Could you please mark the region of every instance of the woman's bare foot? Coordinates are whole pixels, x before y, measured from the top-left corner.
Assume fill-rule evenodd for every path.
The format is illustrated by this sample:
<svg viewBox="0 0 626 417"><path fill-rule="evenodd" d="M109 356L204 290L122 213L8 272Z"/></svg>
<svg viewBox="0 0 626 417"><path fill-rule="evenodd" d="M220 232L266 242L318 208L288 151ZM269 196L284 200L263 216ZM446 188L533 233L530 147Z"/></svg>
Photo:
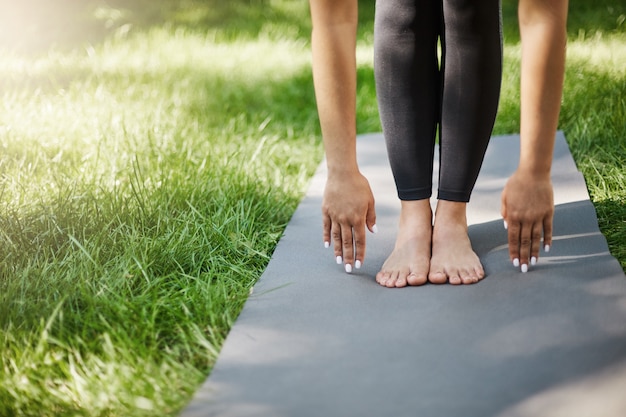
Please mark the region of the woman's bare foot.
<svg viewBox="0 0 626 417"><path fill-rule="evenodd" d="M440 284L448 282L455 285L476 283L485 277L484 270L477 255L472 249L468 234L466 214L466 203L453 202L440 200L437 206L433 231L432 244L432 254L428 279L431 283Z"/></svg>
<svg viewBox="0 0 626 417"><path fill-rule="evenodd" d="M401 201L402 206L397 237L395 247L377 275L375 280L381 285L389 288L421 285L427 283L431 252L432 222L432 212L429 199L413 201Z"/></svg>

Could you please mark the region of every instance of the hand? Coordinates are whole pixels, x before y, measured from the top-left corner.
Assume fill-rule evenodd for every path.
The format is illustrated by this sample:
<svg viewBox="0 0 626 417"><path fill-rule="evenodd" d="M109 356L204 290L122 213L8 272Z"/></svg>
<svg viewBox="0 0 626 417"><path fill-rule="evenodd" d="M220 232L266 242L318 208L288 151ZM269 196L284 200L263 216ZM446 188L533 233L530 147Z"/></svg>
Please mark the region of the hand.
<svg viewBox="0 0 626 417"><path fill-rule="evenodd" d="M322 205L323 225L323 237L325 246L329 247L332 242L337 263L344 263L346 272L351 273L353 264L358 270L365 259L366 237L365 228L367 227L371 232L376 233L376 217L374 205L374 198L367 179L361 173L357 172L349 175L330 175L326 184Z"/></svg>
<svg viewBox="0 0 626 417"><path fill-rule="evenodd" d="M521 266L522 272L527 272L529 264L534 265L538 258L543 234L544 251L548 251L552 243L552 232L554 208L553 189L549 176L538 178L524 173L516 172L509 179L503 190L501 212L508 230L509 255L515 266Z"/></svg>

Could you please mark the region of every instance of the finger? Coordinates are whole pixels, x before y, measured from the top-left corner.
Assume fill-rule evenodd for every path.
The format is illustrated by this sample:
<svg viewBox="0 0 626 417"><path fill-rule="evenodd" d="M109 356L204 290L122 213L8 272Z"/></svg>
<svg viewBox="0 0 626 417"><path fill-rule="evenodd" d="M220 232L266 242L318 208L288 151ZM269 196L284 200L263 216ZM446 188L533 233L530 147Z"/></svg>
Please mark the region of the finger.
<svg viewBox="0 0 626 417"><path fill-rule="evenodd" d="M527 272L528 268L530 257L532 237L532 233L533 227L528 225L522 224L520 231L520 241L519 258L522 272Z"/></svg>
<svg viewBox="0 0 626 417"><path fill-rule="evenodd" d="M519 264L520 252L520 223L510 223L508 229L508 238L509 252L510 260L515 262L516 259Z"/></svg>
<svg viewBox="0 0 626 417"><path fill-rule="evenodd" d="M532 231L530 255L530 265L535 265L539 257L539 253L541 245L541 241L543 226L540 222L533 225Z"/></svg>
<svg viewBox="0 0 626 417"><path fill-rule="evenodd" d="M503 191L501 195L501 216L506 222L507 216L507 212L506 195L506 191Z"/></svg>
<svg viewBox="0 0 626 417"><path fill-rule="evenodd" d="M352 228L348 225L341 225L341 236L343 256L343 262L346 267L346 272L350 272L354 261L354 245L353 232Z"/></svg>
<svg viewBox="0 0 626 417"><path fill-rule="evenodd" d="M322 221L323 235L323 239L324 245L327 249L328 248L330 247L331 237L331 229L332 223L330 217L326 215L323 215Z"/></svg>
<svg viewBox="0 0 626 417"><path fill-rule="evenodd" d="M364 261L366 249L366 237L365 226L366 225L362 224L353 228L353 235L355 252L354 257L355 261L354 265L356 269L359 269Z"/></svg>
<svg viewBox="0 0 626 417"><path fill-rule="evenodd" d="M338 264L343 263L343 258L341 226L337 223L333 222L331 228L331 234L332 242L334 249L334 254L336 258Z"/></svg>
<svg viewBox="0 0 626 417"><path fill-rule="evenodd" d="M548 253L552 245L553 223L553 215L551 214L545 218L544 217L543 226L544 251Z"/></svg>

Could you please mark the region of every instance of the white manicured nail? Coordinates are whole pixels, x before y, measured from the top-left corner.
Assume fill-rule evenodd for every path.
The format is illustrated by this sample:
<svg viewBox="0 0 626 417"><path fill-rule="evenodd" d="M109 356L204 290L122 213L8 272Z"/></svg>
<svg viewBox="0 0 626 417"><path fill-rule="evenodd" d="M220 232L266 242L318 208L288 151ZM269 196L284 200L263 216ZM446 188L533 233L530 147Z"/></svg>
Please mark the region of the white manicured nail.
<svg viewBox="0 0 626 417"><path fill-rule="evenodd" d="M336 263L338 264L342 264L343 261L341 256L337 256L336 259Z"/></svg>
<svg viewBox="0 0 626 417"><path fill-rule="evenodd" d="M547 254L550 250L550 245L545 245L544 248L544 250Z"/></svg>
<svg viewBox="0 0 626 417"><path fill-rule="evenodd" d="M355 264L355 268L358 269L360 269L362 265L361 261L360 260L356 260Z"/></svg>
<svg viewBox="0 0 626 417"><path fill-rule="evenodd" d="M324 243L324 247L327 248L331 247L330 246L330 242L326 241Z"/></svg>
<svg viewBox="0 0 626 417"><path fill-rule="evenodd" d="M522 264L521 267L521 272L523 273L527 273L528 269L528 265L526 264Z"/></svg>
<svg viewBox="0 0 626 417"><path fill-rule="evenodd" d="M520 262L518 258L515 258L513 261L513 265L516 267L519 267L520 266Z"/></svg>
<svg viewBox="0 0 626 417"><path fill-rule="evenodd" d="M377 225L373 225L371 229L374 234L378 233L378 229Z"/></svg>
<svg viewBox="0 0 626 417"><path fill-rule="evenodd" d="M504 220L503 223L505 229L508 229L508 224L506 220Z"/></svg>
<svg viewBox="0 0 626 417"><path fill-rule="evenodd" d="M537 262L537 258L535 257L531 257L531 265L534 266L535 266Z"/></svg>
<svg viewBox="0 0 626 417"><path fill-rule="evenodd" d="M345 266L345 270L348 274L352 273L352 265L350 264L346 264Z"/></svg>

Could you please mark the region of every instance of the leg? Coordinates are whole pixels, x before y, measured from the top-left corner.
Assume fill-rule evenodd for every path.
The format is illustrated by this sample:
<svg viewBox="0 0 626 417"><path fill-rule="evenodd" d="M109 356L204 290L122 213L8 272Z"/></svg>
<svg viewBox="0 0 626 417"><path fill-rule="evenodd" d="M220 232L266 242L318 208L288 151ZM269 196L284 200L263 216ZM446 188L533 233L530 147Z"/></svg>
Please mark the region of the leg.
<svg viewBox="0 0 626 417"><path fill-rule="evenodd" d="M429 198L432 192L432 173L435 136L440 113L441 78L437 54L437 44L442 25L441 7L436 0L378 0L376 4L374 59L377 95L380 115L392 170L400 200L415 200Z"/></svg>
<svg viewBox="0 0 626 417"><path fill-rule="evenodd" d="M440 166L439 199L435 219L429 280L434 283L470 284L484 278L484 272L477 255L473 252L467 233L466 204L469 200L483 160L495 119L499 96L502 62L500 23L500 8L498 0L473 1L469 0L444 0L444 31L443 46L444 72L442 110L442 125L440 143Z"/></svg>
<svg viewBox="0 0 626 417"><path fill-rule="evenodd" d="M432 191L432 172L435 137L440 111L441 78L437 55L437 44L442 25L441 6L436 0L379 0L376 5L375 38L375 68L378 103L390 161L402 207L399 230L395 248L376 278L382 286L399 287L424 284L427 280L431 251L432 217L429 201Z"/></svg>
<svg viewBox="0 0 626 417"><path fill-rule="evenodd" d="M438 198L443 200L468 202L480 169L492 130L497 110L500 90L502 67L502 55L499 0L444 0L443 71L443 89L440 146L440 178Z"/></svg>

